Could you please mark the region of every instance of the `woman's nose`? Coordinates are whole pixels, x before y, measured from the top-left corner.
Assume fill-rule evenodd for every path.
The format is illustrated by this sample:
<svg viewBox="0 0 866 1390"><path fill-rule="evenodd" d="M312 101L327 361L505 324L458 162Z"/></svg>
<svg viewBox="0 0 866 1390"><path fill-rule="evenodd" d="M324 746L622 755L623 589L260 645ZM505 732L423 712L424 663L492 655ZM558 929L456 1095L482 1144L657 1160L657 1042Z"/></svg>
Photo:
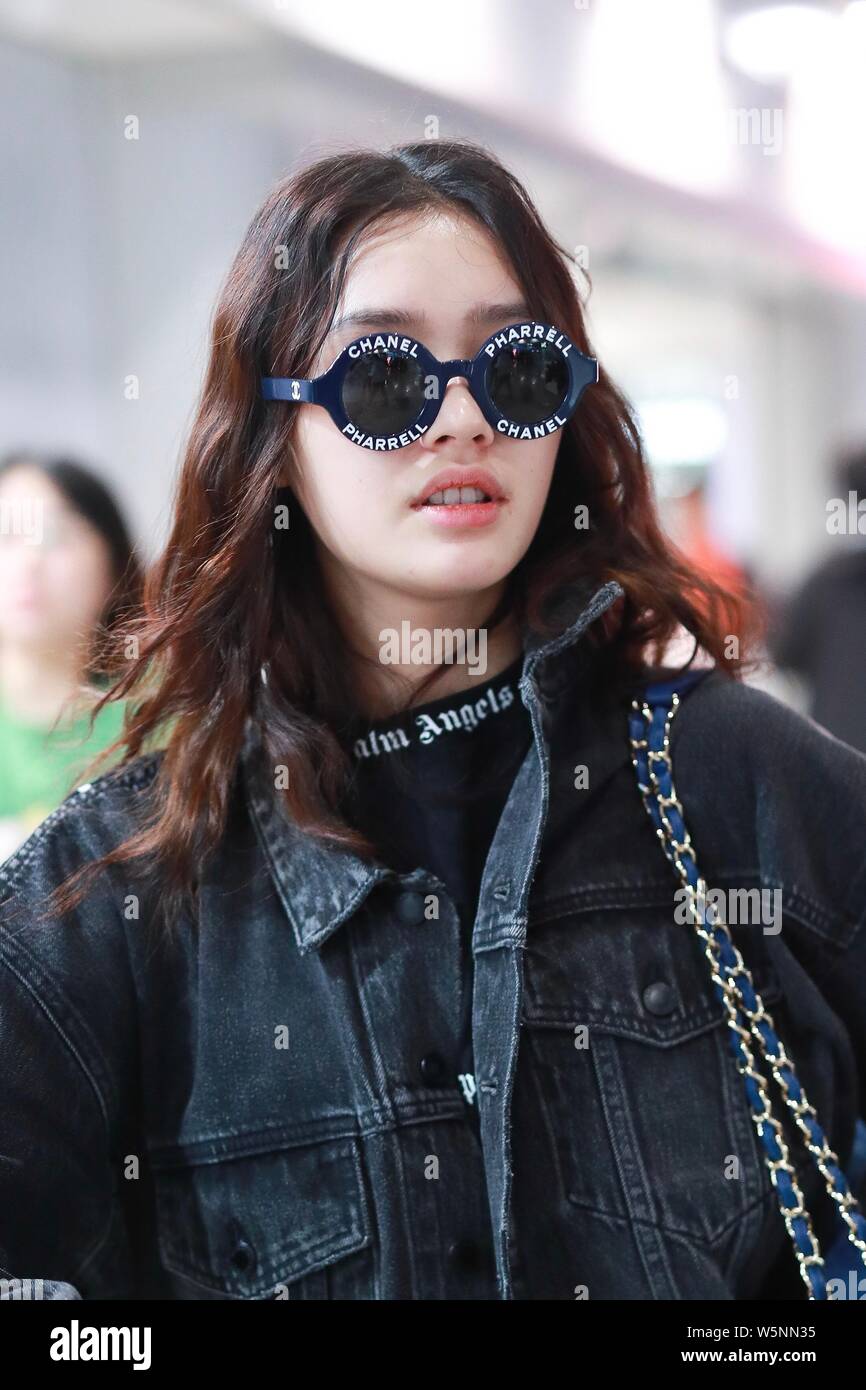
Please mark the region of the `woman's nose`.
<svg viewBox="0 0 866 1390"><path fill-rule="evenodd" d="M467 377L452 377L447 383L438 414L420 441L429 448L453 441L460 443L489 443L493 441L494 432L471 393Z"/></svg>

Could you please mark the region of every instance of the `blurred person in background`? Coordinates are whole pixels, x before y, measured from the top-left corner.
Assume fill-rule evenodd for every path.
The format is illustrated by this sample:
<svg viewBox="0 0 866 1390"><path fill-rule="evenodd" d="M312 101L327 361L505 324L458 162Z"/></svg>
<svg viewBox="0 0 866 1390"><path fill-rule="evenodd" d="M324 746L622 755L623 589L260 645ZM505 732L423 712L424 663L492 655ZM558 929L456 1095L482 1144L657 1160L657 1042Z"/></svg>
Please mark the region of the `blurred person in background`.
<svg viewBox="0 0 866 1390"><path fill-rule="evenodd" d="M117 738L121 730L125 705L122 700L104 704L90 724L94 690L102 694L95 664L101 624L109 624L137 595L140 579L127 528L118 506L105 484L93 473L72 460L18 452L0 461L0 794L0 858L5 859L76 785L88 762Z"/></svg>
<svg viewBox="0 0 866 1390"><path fill-rule="evenodd" d="M707 505L707 474L702 470L687 489L671 506L675 507L676 529L671 537L688 558L692 566L732 591L743 593L748 585L748 577L744 569L719 543L713 532Z"/></svg>
<svg viewBox="0 0 866 1390"><path fill-rule="evenodd" d="M744 641L747 626L756 633L762 633L766 615L764 605L755 590L751 574L719 542L714 533L708 502L709 470L703 465L672 466L666 470L665 488L661 500L661 512L666 531L693 571L722 586L741 600L739 619L731 622L729 635ZM689 596L704 612L708 612L704 596L699 587L694 587ZM688 648L679 645L673 650L687 652Z"/></svg>
<svg viewBox="0 0 866 1390"><path fill-rule="evenodd" d="M771 655L779 667L792 672L806 683L810 715L828 731L860 751L866 752L866 446L842 453L835 472L841 495L835 508L828 505L828 530L833 535L836 513L844 520L834 533L846 537L836 542L839 552L822 561L789 600L779 607L768 641ZM850 525L851 517L859 521L859 528Z"/></svg>

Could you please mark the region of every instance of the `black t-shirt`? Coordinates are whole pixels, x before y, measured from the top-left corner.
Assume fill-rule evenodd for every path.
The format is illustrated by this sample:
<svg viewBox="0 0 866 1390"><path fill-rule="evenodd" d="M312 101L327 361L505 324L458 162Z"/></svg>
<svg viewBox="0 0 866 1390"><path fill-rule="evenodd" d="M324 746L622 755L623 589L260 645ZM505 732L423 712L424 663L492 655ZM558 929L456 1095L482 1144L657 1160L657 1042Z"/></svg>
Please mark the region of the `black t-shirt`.
<svg viewBox="0 0 866 1390"><path fill-rule="evenodd" d="M344 740L354 757L355 771L344 813L375 842L381 861L402 874L422 866L432 871L445 883L458 911L464 948L463 1022L456 1080L474 1118L477 1114L471 1041L472 966L471 941L481 880L490 846L515 775L532 741L531 723L518 688L524 655L490 680L474 680L471 688L411 708L400 715L375 723L356 720L344 731Z"/></svg>

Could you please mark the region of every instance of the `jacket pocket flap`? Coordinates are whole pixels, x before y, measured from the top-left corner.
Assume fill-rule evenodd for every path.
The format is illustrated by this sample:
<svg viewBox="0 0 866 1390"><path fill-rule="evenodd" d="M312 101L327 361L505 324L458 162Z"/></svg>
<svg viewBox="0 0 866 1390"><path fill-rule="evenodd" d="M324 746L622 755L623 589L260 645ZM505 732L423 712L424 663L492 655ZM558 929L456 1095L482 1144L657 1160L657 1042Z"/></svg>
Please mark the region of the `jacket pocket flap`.
<svg viewBox="0 0 866 1390"><path fill-rule="evenodd" d="M273 1296L279 1287L323 1268L370 1244L369 1226L357 1140L346 1138L241 1157L172 1167L153 1164L161 1258L165 1267L204 1288L229 1297L252 1299Z"/></svg>
<svg viewBox="0 0 866 1390"><path fill-rule="evenodd" d="M525 952L523 1016L530 1025L555 1028L588 1026L591 1031L616 1035L665 1047L727 1023L727 1015L715 989L708 960L693 926L675 925L667 914L630 912L590 915L541 924L530 933ZM765 948L752 937L749 965L756 991L768 1005L781 997L779 981Z"/></svg>

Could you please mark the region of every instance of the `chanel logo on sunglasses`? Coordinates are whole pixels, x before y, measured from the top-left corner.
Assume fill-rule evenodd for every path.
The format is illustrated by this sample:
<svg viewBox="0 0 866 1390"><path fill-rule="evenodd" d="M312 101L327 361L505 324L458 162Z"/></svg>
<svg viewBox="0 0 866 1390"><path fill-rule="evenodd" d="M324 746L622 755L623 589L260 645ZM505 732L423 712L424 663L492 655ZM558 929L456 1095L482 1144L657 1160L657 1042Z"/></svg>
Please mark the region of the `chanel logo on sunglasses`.
<svg viewBox="0 0 866 1390"><path fill-rule="evenodd" d="M343 349L327 372L313 379L261 377L261 394L264 400L284 400L317 405L325 409L338 429L358 447L387 451L403 448L420 439L438 415L447 383L457 376L466 380L471 395L491 427L509 439L538 440L566 425L585 387L598 381L598 361L577 349L568 336L552 325L531 321L514 324L491 334L473 358L440 361L419 341L394 333L370 335L356 339Z"/></svg>
<svg viewBox="0 0 866 1390"><path fill-rule="evenodd" d="M380 352L400 352L413 357L417 356L418 344L412 340L405 337L401 339L396 335L378 335L373 338L368 337L360 339L350 345L346 350L349 357L358 358L365 353Z"/></svg>

